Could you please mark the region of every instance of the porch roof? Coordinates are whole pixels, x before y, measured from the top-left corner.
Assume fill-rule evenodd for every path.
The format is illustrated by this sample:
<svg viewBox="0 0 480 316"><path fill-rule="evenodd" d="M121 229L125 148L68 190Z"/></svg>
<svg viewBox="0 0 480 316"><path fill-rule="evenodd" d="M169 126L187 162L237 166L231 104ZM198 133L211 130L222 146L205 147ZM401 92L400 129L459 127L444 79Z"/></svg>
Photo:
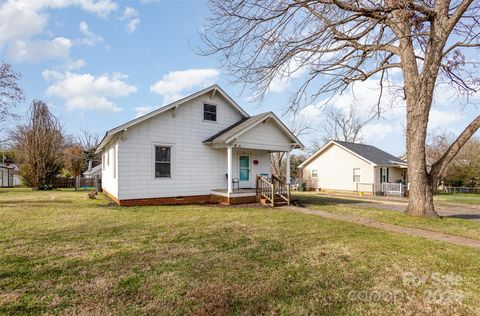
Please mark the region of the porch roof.
<svg viewBox="0 0 480 316"><path fill-rule="evenodd" d="M244 133L256 126L260 123L264 122L270 119L274 121L279 129L290 138L293 148L304 148L304 145L300 141L281 121L273 112L266 112L251 117L245 118L230 126L202 142L208 144L226 144L231 142L236 139Z"/></svg>

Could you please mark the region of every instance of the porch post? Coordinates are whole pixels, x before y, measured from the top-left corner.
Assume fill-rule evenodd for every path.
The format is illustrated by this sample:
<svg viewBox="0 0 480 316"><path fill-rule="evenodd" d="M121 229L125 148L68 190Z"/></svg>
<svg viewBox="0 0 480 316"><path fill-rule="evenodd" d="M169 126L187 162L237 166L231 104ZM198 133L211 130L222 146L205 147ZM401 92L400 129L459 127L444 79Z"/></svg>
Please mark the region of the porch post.
<svg viewBox="0 0 480 316"><path fill-rule="evenodd" d="M227 149L227 179L228 183L227 187L228 193L233 193L232 173L232 146L228 146Z"/></svg>
<svg viewBox="0 0 480 316"><path fill-rule="evenodd" d="M290 185L290 151L287 151L286 154L286 184L289 185Z"/></svg>

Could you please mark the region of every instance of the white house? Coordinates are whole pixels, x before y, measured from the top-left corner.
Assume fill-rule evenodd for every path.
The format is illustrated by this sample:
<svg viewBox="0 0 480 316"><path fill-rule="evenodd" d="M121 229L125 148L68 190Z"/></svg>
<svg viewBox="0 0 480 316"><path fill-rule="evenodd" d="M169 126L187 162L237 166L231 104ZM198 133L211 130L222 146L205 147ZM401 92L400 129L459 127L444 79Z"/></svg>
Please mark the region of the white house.
<svg viewBox="0 0 480 316"><path fill-rule="evenodd" d="M403 194L406 188L400 184L407 185L407 164L402 160L376 147L369 145L332 140L322 147L299 166L303 171L303 177L309 189L328 191L377 193L381 192L394 193L397 189L399 194Z"/></svg>
<svg viewBox="0 0 480 316"><path fill-rule="evenodd" d="M252 202L256 200L256 175L271 176L271 152L284 152L288 155L293 148L303 148L302 144L282 122L271 112L250 116L216 84L207 88L108 131L97 149L102 155L102 187L105 193L120 205L172 204L220 202L230 204L235 203Z"/></svg>
<svg viewBox="0 0 480 316"><path fill-rule="evenodd" d="M93 178L100 177L101 179L102 173L102 166L101 164L91 168L90 168L82 174L86 177L84 178Z"/></svg>
<svg viewBox="0 0 480 316"><path fill-rule="evenodd" d="M19 174L19 168L16 164L8 163L3 162L5 163L0 163L0 187L12 187L21 185L21 182Z"/></svg>

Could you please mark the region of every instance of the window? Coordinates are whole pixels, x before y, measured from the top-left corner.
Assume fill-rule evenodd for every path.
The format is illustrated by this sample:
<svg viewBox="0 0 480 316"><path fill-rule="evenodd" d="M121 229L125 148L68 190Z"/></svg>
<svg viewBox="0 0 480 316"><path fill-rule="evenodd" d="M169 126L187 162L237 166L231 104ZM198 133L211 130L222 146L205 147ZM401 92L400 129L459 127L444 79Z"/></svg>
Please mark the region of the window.
<svg viewBox="0 0 480 316"><path fill-rule="evenodd" d="M171 147L157 146L155 146L155 177L158 178L170 178L171 176Z"/></svg>
<svg viewBox="0 0 480 316"><path fill-rule="evenodd" d="M208 104L204 104L204 120L208 121L212 121L216 122L217 120L217 107L214 105Z"/></svg>
<svg viewBox="0 0 480 316"><path fill-rule="evenodd" d="M105 170L105 154L103 154L102 157L102 169Z"/></svg>
<svg viewBox="0 0 480 316"><path fill-rule="evenodd" d="M116 151L115 149L117 148L113 147L113 158L112 156L113 162L113 177L115 180L116 176Z"/></svg>
<svg viewBox="0 0 480 316"><path fill-rule="evenodd" d="M353 182L360 182L360 168L354 168L353 171Z"/></svg>
<svg viewBox="0 0 480 316"><path fill-rule="evenodd" d="M109 153L110 152L108 149L107 154L107 166L109 166L110 165L109 160L110 160L109 157L110 156Z"/></svg>
<svg viewBox="0 0 480 316"><path fill-rule="evenodd" d="M312 170L311 173L311 177L313 178L317 178L318 176L318 171L316 170Z"/></svg>
<svg viewBox="0 0 480 316"><path fill-rule="evenodd" d="M388 183L389 181L389 168L382 167L381 169L380 167L380 177L381 183Z"/></svg>

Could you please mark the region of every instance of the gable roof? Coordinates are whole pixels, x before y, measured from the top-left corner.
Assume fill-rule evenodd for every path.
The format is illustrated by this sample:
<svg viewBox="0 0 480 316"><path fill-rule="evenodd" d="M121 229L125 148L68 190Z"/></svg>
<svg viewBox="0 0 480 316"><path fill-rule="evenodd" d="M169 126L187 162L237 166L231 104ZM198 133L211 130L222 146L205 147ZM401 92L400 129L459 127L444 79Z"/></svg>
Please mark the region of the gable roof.
<svg viewBox="0 0 480 316"><path fill-rule="evenodd" d="M320 155L325 150L332 145L336 145L346 150L356 156L366 161L375 166L405 166L406 162L374 146L370 145L348 142L332 140L325 145L306 160L298 167L303 168Z"/></svg>
<svg viewBox="0 0 480 316"><path fill-rule="evenodd" d="M265 121L271 118L276 124L291 140L295 144L295 148L304 148L304 146L299 140L281 121L273 112L266 112L247 118L245 118L221 131L202 142L208 144L228 143L237 138L252 128L256 126L260 123Z"/></svg>
<svg viewBox="0 0 480 316"><path fill-rule="evenodd" d="M212 93L212 96L217 93L219 93L245 118L249 117L248 113L243 110L231 97L216 84L213 85L176 101L144 115L127 122L112 129L106 132L104 137L97 148L96 153L100 152L103 147L112 139L114 135L118 133L127 129L132 126L140 123L162 113L179 106L195 98L207 93Z"/></svg>
<svg viewBox="0 0 480 316"><path fill-rule="evenodd" d="M86 175L90 175L101 172L100 173L101 175L102 165L100 164L94 167L89 170L86 171L82 174Z"/></svg>

